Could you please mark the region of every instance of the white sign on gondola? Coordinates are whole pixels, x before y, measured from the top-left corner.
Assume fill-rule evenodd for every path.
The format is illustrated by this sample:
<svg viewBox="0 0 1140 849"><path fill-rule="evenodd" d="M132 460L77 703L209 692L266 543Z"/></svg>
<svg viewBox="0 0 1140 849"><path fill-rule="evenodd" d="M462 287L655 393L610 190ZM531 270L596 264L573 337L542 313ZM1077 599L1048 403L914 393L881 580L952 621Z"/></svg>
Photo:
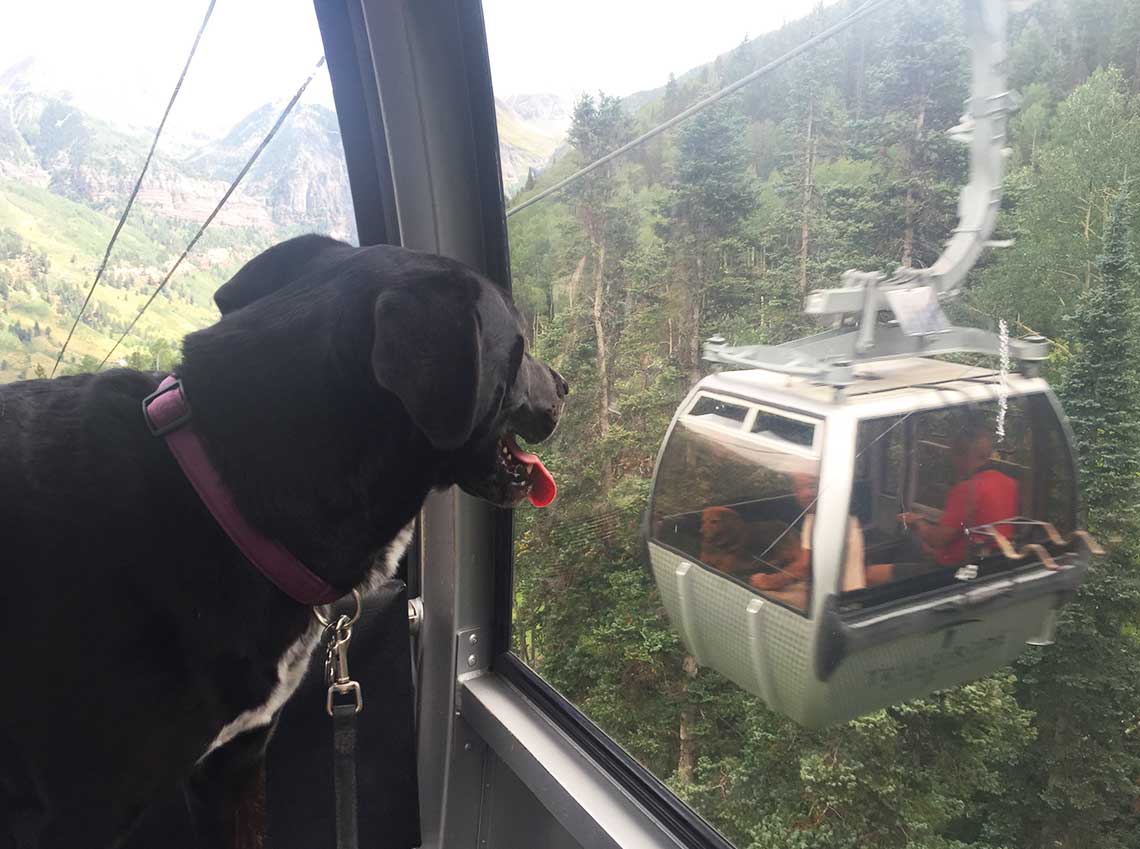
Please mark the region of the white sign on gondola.
<svg viewBox="0 0 1140 849"><path fill-rule="evenodd" d="M941 307L934 289L924 286L915 288L883 292L904 333L909 336L925 336L950 330L951 325Z"/></svg>

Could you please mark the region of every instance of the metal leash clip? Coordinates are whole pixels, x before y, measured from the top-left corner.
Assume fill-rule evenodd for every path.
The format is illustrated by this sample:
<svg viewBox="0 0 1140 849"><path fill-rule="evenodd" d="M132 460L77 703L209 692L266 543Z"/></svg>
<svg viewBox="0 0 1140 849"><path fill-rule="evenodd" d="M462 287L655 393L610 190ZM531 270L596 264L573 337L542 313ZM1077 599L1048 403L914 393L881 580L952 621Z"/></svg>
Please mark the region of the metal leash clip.
<svg viewBox="0 0 1140 849"><path fill-rule="evenodd" d="M327 712L332 716L336 696L351 696L355 704L355 712L359 713L363 706L362 693L358 682L351 679L348 668L347 652L352 636L352 626L360 616L360 595L353 591L358 606L353 617L342 615L334 621L328 620L316 612L317 617L328 633L328 642L325 661L325 678L328 689L326 705Z"/></svg>

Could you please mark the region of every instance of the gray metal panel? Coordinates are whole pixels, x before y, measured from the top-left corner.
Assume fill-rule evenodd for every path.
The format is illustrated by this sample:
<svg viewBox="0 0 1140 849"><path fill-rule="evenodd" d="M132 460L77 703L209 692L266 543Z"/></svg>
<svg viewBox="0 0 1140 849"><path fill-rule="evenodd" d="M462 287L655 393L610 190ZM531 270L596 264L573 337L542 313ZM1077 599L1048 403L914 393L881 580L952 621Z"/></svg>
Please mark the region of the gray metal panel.
<svg viewBox="0 0 1140 849"><path fill-rule="evenodd" d="M461 708L465 719L494 752L530 789L534 795L580 845L588 849L677 849L683 845L670 835L607 774L601 770L564 734L515 688L493 673L465 681L461 695ZM542 846L541 843L504 843L497 846L512 847Z"/></svg>
<svg viewBox="0 0 1140 849"><path fill-rule="evenodd" d="M402 245L454 257L479 269L486 266L472 115L458 0L362 0L363 21L380 96ZM421 557L425 614L420 633L422 664L420 676L418 743L423 846L476 846L481 792L482 759L471 756L455 720L456 632L468 628L488 629L492 613L491 508L454 490L431 495L422 515Z"/></svg>
<svg viewBox="0 0 1140 849"><path fill-rule="evenodd" d="M997 397L1001 381L993 371L924 358L907 358L892 361L860 363L855 372L856 381L841 392L811 380L760 369L721 372L706 376L699 385L703 390L737 396L755 402L772 404L824 418L841 409L857 409L860 417L884 415L892 411L905 412L952 403L952 393L963 393L961 401L969 394L975 401L987 396ZM1043 380L1011 372L1006 378L1010 395L1021 395L1046 391L1049 385ZM877 409L873 413L865 411L864 407ZM878 408L889 408L888 412L880 412Z"/></svg>
<svg viewBox="0 0 1140 849"><path fill-rule="evenodd" d="M493 634L493 508L454 490L431 495L421 515L420 555L424 614L418 637L421 648L418 749L423 847L574 846L569 834L583 847L678 847L646 813L528 702L491 673L481 674L491 652L467 644L473 634ZM487 92L485 79L468 79L468 67L486 59L464 55L465 38L477 17L477 0L360 0L368 50L377 77L402 245L447 255L486 270L494 236L482 202L477 141L473 111ZM465 695L461 710L456 695L460 673ZM550 824L544 811L551 811L564 830ZM519 794L520 783L530 787L535 795Z"/></svg>
<svg viewBox="0 0 1140 849"><path fill-rule="evenodd" d="M540 847L544 849L584 849L545 807L544 807L516 774L502 760L489 753L485 760L484 784L491 792L487 795L480 825L480 845L493 849L504 847Z"/></svg>

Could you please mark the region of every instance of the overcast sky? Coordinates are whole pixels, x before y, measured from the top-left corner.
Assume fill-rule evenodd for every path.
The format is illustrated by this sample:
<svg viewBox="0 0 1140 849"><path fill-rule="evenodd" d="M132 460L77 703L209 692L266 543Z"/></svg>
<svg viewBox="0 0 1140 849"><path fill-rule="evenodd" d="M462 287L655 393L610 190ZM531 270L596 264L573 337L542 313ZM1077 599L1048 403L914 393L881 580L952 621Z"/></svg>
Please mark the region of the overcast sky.
<svg viewBox="0 0 1140 849"><path fill-rule="evenodd" d="M611 94L623 95L664 85L670 72L679 74L737 46L746 36L753 38L803 16L820 4L819 0L573 0L551 4L542 0L483 0L496 94L501 96L538 92L577 93L602 89Z"/></svg>
<svg viewBox="0 0 1140 849"><path fill-rule="evenodd" d="M497 95L550 92L567 95L599 89L619 95L662 85L670 72L680 73L732 48L746 36L754 37L809 12L819 0L571 0L551 4L541 0L484 0L495 87ZM39 0L20 2L4 2L0 32L0 72L27 57L34 58L43 83L72 90L80 104L112 119L150 127L157 123L206 8L207 0ZM186 135L195 129L212 135L223 131L264 102L287 99L307 75L322 51L311 0L219 0L168 127L171 134ZM305 99L332 105L326 74L322 74Z"/></svg>

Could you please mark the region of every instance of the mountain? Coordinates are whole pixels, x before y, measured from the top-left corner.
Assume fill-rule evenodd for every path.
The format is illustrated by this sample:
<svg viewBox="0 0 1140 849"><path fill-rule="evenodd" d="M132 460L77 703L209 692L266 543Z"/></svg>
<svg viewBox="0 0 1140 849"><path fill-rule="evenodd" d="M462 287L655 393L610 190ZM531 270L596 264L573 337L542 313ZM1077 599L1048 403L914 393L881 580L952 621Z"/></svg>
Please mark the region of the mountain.
<svg viewBox="0 0 1140 849"><path fill-rule="evenodd" d="M25 90L0 91L0 175L47 187L57 194L98 208L113 199L125 197L131 187L131 172L136 170L147 149L142 139L118 131L59 97ZM152 166L161 171L170 165L161 159Z"/></svg>
<svg viewBox="0 0 1140 849"><path fill-rule="evenodd" d="M69 93L39 64L23 61L0 72L0 382L50 369L59 345L85 293L150 146L152 132L121 120L108 120ZM356 237L350 193L336 114L321 105L299 104L292 113L134 333L123 355L136 357L213 320L212 292L253 252L302 231L317 231L352 240ZM220 137L194 144L188 137L163 136L109 266L64 361L64 369L89 368L108 351L275 122L284 103L270 103L253 111ZM563 142L570 115L568 100L549 95L530 95L497 102L505 189L510 193L523 185L532 169L541 170Z"/></svg>
<svg viewBox="0 0 1140 849"><path fill-rule="evenodd" d="M127 196L150 143L150 133L98 117L78 104L42 65L26 59L0 73L0 176L47 187L56 194L108 212ZM355 235L350 193L335 113L321 105L299 104L219 216L220 224L269 231L291 231L302 226L350 239ZM253 111L223 136L188 149L184 139L163 138L137 201L167 219L202 221L273 124L285 104L273 102ZM562 143L570 123L571 99L554 94L529 94L496 101L505 189L509 194L523 185L532 169L541 170Z"/></svg>
<svg viewBox="0 0 1140 849"><path fill-rule="evenodd" d="M322 106L299 104L242 182L240 195L252 202L241 214L245 225L290 230L302 227L321 231L344 238L356 239L348 177L341 145L339 127L335 114ZM267 104L245 118L223 138L200 149L183 161L183 167L189 178L227 183L237 174L277 119L284 104ZM173 192L164 192L163 201L168 214L176 214L177 201ZM236 194L231 203L242 200Z"/></svg>
<svg viewBox="0 0 1140 849"><path fill-rule="evenodd" d="M504 190L509 196L524 185L532 169L541 171L564 142L571 117L569 101L554 95L523 95L502 99L496 98L496 113L500 144L500 153Z"/></svg>
<svg viewBox="0 0 1140 849"><path fill-rule="evenodd" d="M79 109L60 96L11 87L0 90L0 176L50 188L53 193L101 211L117 211L131 190L151 141L145 135L121 131ZM284 232L303 227L350 239L355 235L349 188L335 115L321 106L298 106L219 215L220 225L252 228L265 232ZM226 136L181 159L156 153L137 200L139 205L175 222L199 222L205 219L280 113L280 106L267 104L247 117Z"/></svg>
<svg viewBox="0 0 1140 849"><path fill-rule="evenodd" d="M574 100L571 96L547 93L512 95L501 100L521 118L537 130L563 138L568 131L572 119Z"/></svg>

